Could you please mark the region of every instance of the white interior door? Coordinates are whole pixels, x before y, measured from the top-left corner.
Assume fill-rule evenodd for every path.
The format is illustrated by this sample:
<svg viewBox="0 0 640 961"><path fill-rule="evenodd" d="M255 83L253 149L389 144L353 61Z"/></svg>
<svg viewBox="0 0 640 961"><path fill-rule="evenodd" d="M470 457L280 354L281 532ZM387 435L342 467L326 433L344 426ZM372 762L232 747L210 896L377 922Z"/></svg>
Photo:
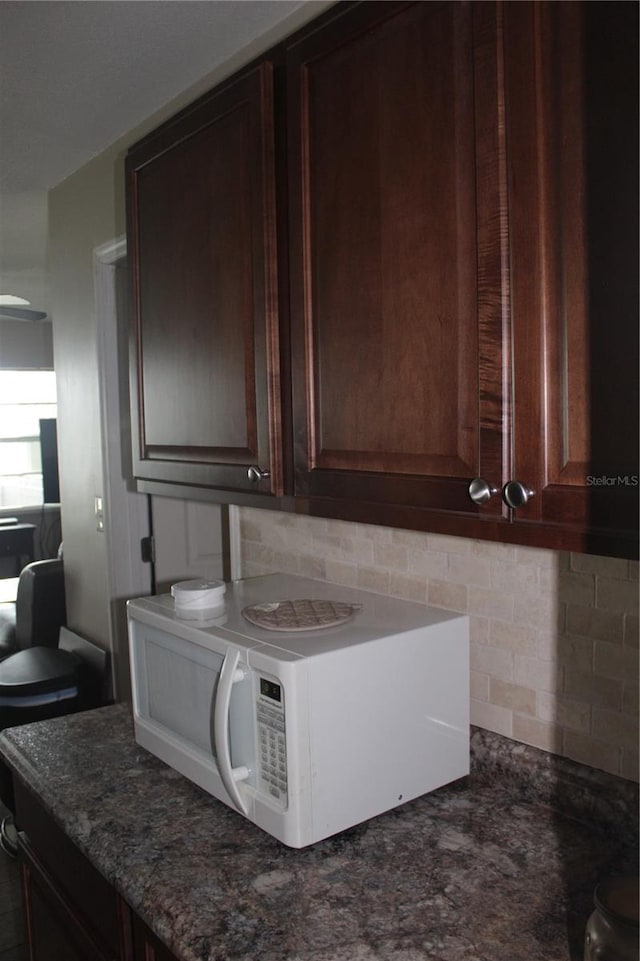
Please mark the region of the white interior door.
<svg viewBox="0 0 640 961"><path fill-rule="evenodd" d="M155 552L155 571L156 593L167 593L173 583L196 578L215 579L224 579L225 564L224 535L225 513L220 505L204 502L196 502L155 496L151 497Z"/></svg>

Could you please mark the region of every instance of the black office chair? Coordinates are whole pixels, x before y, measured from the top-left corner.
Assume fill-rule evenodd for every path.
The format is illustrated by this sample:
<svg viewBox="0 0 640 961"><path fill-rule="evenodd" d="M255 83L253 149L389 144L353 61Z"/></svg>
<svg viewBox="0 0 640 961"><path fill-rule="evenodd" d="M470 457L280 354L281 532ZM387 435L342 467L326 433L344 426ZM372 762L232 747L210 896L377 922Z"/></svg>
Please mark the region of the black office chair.
<svg viewBox="0 0 640 961"><path fill-rule="evenodd" d="M0 661L0 729L53 718L105 704L109 654L65 627L66 617L62 560L31 563L20 575L16 605L15 650ZM8 768L0 761L0 798L10 811L14 810L12 777ZM0 846L11 855L16 854L15 829L10 817L4 819L0 826Z"/></svg>
<svg viewBox="0 0 640 961"><path fill-rule="evenodd" d="M16 601L0 603L0 662L19 651L35 646L53 648L58 646L60 627L66 625L66 604L63 560L56 558L32 562L23 569L18 580Z"/></svg>

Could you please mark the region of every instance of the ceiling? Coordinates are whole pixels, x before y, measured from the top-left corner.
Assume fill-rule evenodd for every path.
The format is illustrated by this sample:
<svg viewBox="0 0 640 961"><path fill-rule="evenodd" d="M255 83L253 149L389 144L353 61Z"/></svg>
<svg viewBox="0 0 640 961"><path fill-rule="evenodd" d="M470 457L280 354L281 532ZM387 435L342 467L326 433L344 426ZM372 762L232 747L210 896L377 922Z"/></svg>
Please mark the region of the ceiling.
<svg viewBox="0 0 640 961"><path fill-rule="evenodd" d="M299 0L79 0L0 0L0 293L22 295L41 311L49 309L46 261L47 191L253 40L269 31L299 8L315 4Z"/></svg>

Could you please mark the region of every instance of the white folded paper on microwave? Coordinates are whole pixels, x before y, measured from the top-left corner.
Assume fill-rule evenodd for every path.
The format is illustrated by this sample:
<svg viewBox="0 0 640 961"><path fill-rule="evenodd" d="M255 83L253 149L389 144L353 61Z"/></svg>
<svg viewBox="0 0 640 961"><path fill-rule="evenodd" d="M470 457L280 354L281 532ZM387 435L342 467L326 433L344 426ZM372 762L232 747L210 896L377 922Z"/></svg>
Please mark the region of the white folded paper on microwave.
<svg viewBox="0 0 640 961"><path fill-rule="evenodd" d="M176 583L171 588L171 594L174 599L176 616L183 619L207 619L213 617L224 609L224 598L226 587L224 581L214 580L195 579Z"/></svg>

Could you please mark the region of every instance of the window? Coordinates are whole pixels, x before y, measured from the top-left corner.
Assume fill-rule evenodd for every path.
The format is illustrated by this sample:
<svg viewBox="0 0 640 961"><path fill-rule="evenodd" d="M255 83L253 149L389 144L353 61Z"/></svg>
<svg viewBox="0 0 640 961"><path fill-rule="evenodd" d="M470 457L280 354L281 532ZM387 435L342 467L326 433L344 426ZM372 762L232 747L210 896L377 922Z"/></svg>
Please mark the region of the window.
<svg viewBox="0 0 640 961"><path fill-rule="evenodd" d="M39 419L56 417L56 392L55 373L51 371L24 371L2 370L0 374L0 508L11 507L35 506L43 503L42 469L41 461Z"/></svg>

